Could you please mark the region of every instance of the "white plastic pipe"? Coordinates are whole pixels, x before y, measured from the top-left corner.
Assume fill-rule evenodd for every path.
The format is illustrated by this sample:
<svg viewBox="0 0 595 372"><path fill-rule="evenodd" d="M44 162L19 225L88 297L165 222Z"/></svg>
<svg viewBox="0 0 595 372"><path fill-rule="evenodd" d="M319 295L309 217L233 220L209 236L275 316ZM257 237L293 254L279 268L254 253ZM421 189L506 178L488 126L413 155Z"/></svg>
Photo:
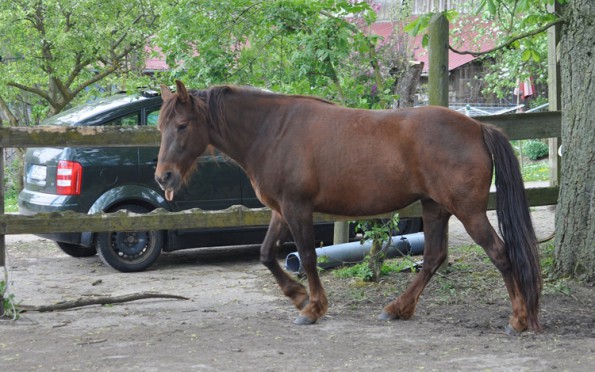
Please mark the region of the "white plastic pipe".
<svg viewBox="0 0 595 372"><path fill-rule="evenodd" d="M363 243L359 242L354 242L332 245L315 249L318 258L325 257L325 260L318 260L318 266L324 269L350 263L357 263L362 261L370 252L372 245L372 241L368 240ZM391 258L398 257L402 255L418 255L423 254L424 242L424 236L423 231L419 233L395 236L392 237L391 242L385 258ZM293 252L286 257L285 268L291 272L303 272L299 252Z"/></svg>

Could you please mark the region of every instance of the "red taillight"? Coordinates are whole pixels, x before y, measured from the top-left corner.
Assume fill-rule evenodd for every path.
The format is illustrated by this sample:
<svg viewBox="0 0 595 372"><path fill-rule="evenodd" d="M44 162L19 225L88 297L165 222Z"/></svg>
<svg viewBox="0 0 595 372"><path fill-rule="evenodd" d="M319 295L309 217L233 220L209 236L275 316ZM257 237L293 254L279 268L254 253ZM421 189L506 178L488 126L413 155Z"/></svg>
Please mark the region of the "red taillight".
<svg viewBox="0 0 595 372"><path fill-rule="evenodd" d="M61 160L58 164L56 176L56 192L60 195L79 195L81 191L82 177L82 167L80 163L69 161Z"/></svg>

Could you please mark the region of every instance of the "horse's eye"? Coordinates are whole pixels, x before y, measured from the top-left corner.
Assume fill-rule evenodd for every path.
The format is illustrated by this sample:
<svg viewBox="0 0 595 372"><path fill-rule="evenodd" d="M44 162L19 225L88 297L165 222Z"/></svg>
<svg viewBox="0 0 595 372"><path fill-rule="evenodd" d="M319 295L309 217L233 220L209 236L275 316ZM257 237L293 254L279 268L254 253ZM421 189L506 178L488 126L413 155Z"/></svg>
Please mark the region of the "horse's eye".
<svg viewBox="0 0 595 372"><path fill-rule="evenodd" d="M182 123L184 124L180 124L177 128L178 131L182 131L186 129L188 124L186 123Z"/></svg>

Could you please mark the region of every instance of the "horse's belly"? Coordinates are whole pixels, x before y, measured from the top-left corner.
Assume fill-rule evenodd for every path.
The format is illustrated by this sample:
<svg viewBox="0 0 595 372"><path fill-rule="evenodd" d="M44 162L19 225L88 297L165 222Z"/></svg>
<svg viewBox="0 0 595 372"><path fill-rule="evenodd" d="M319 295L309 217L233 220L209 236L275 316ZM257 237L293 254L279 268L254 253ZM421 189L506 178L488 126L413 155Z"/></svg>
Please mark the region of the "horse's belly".
<svg viewBox="0 0 595 372"><path fill-rule="evenodd" d="M420 195L416 195L404 190L393 189L373 187L361 191L356 188L343 187L343 189L321 194L316 200L314 208L317 212L346 216L369 216L391 212L403 208L420 199Z"/></svg>

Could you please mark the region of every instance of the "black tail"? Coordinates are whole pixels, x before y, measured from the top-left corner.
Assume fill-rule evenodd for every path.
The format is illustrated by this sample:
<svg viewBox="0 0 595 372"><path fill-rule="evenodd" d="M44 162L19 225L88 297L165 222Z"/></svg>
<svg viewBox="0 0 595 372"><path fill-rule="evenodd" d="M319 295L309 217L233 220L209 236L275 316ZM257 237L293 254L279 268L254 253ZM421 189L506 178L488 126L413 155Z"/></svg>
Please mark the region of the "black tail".
<svg viewBox="0 0 595 372"><path fill-rule="evenodd" d="M539 330L540 326L538 318L539 304L542 283L537 242L532 222L519 165L512 148L506 136L497 128L483 124L482 128L484 140L493 158L495 174L497 214L499 223L500 232L504 240L512 267L512 274L526 302L528 324L532 329Z"/></svg>

